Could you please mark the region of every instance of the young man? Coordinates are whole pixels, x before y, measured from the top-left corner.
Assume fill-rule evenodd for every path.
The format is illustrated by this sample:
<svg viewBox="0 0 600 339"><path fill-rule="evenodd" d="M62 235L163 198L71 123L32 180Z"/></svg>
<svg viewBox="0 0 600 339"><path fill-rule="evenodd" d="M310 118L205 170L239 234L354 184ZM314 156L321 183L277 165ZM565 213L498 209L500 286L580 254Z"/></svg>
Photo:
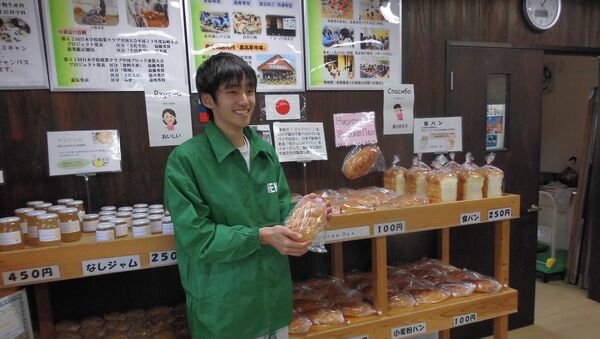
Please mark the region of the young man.
<svg viewBox="0 0 600 339"><path fill-rule="evenodd" d="M200 100L208 110L210 120L203 133L175 148L168 158L165 173L165 202L174 222L177 255L181 281L186 294L188 321L193 338L255 338L265 336L287 339L287 326L292 319L291 277L287 255L300 256L307 251L310 241L300 242L301 235L281 226L293 206L288 185L274 149L248 126L255 107L256 76L254 70L241 58L229 53L219 53L206 60L199 68L196 75L196 84Z"/></svg>

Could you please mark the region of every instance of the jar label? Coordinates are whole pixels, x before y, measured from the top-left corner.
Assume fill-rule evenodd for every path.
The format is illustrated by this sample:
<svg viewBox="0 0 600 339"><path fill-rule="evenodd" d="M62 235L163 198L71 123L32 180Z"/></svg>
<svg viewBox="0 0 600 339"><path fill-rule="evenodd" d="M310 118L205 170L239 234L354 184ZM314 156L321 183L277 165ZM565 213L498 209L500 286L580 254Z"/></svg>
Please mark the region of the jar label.
<svg viewBox="0 0 600 339"><path fill-rule="evenodd" d="M96 241L110 241L115 239L115 235L114 230L106 230L104 231L96 230Z"/></svg>
<svg viewBox="0 0 600 339"><path fill-rule="evenodd" d="M28 236L31 238L38 238L38 227L36 226L28 226Z"/></svg>
<svg viewBox="0 0 600 339"><path fill-rule="evenodd" d="M115 225L115 236L118 237L127 236L128 234L128 228L126 222L125 224L117 225Z"/></svg>
<svg viewBox="0 0 600 339"><path fill-rule="evenodd" d="M86 232L92 232L96 231L96 228L99 222L98 220L95 220L91 221L85 221L82 223L83 231Z"/></svg>
<svg viewBox="0 0 600 339"><path fill-rule="evenodd" d="M162 233L165 234L174 234L174 230L173 223L163 223L162 226Z"/></svg>
<svg viewBox="0 0 600 339"><path fill-rule="evenodd" d="M14 231L12 232L0 233L0 245L5 245L3 246L9 245L13 245L18 244L22 242L21 237L21 232L19 231Z"/></svg>
<svg viewBox="0 0 600 339"><path fill-rule="evenodd" d="M39 237L39 241L42 242L50 242L54 241L61 240L61 236L60 229L58 228L55 228L51 229L39 229L38 231Z"/></svg>
<svg viewBox="0 0 600 339"><path fill-rule="evenodd" d="M28 224L25 220L25 222L20 222L21 231L23 234L27 234L28 232Z"/></svg>
<svg viewBox="0 0 600 339"><path fill-rule="evenodd" d="M79 232L80 230L80 225L79 221L71 221L67 222L59 222L60 232L63 234Z"/></svg>
<svg viewBox="0 0 600 339"><path fill-rule="evenodd" d="M150 223L151 229L151 233L155 234L156 233L161 233L162 231L162 224L161 220L157 220L159 221L151 221Z"/></svg>
<svg viewBox="0 0 600 339"><path fill-rule="evenodd" d="M147 226L132 227L133 233L133 237L143 237L150 236L151 234L151 230L149 225Z"/></svg>
<svg viewBox="0 0 600 339"><path fill-rule="evenodd" d="M85 212L83 211L78 211L77 214L80 222L83 221L83 217L85 214Z"/></svg>

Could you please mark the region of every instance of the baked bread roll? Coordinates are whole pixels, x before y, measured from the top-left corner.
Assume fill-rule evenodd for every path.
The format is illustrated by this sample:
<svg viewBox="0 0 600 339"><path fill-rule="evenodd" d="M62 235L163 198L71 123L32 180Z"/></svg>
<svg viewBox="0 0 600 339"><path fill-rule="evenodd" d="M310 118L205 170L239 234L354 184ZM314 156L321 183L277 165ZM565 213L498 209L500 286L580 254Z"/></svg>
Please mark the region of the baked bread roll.
<svg viewBox="0 0 600 339"><path fill-rule="evenodd" d="M313 325L309 318L306 316L297 312L294 312L293 319L288 328L289 328L289 333L292 334L304 334L308 332L312 326Z"/></svg>
<svg viewBox="0 0 600 339"><path fill-rule="evenodd" d="M457 197L458 177L451 172L442 169L440 170L431 171L426 178L427 196L430 202L434 203L456 201Z"/></svg>
<svg viewBox="0 0 600 339"><path fill-rule="evenodd" d="M342 172L347 179L352 180L363 176L369 173L375 166L377 162L382 156L380 149L376 146L372 145L368 145L361 148L357 151L354 149L347 155L342 167Z"/></svg>
<svg viewBox="0 0 600 339"><path fill-rule="evenodd" d="M344 317L363 317L375 314L378 312L373 308L371 304L367 302L362 301L357 303L350 303L342 305L339 305Z"/></svg>
<svg viewBox="0 0 600 339"><path fill-rule="evenodd" d="M287 221L287 226L293 231L302 234L302 241L313 240L322 231L323 231L327 223L326 202L319 197L314 198L310 198L300 202L296 205Z"/></svg>
<svg viewBox="0 0 600 339"><path fill-rule="evenodd" d="M418 304L428 304L441 302L445 300L450 297L450 293L438 288L417 287L415 288L410 288L405 290L413 296Z"/></svg>
<svg viewBox="0 0 600 339"><path fill-rule="evenodd" d="M345 322L345 319L341 310L334 307L322 309L312 311L306 314L315 326L324 325L341 324Z"/></svg>
<svg viewBox="0 0 600 339"><path fill-rule="evenodd" d="M389 297L388 300L388 306L391 307L399 307L403 308L408 307L412 307L416 305L416 302L413 296L406 292L400 292Z"/></svg>

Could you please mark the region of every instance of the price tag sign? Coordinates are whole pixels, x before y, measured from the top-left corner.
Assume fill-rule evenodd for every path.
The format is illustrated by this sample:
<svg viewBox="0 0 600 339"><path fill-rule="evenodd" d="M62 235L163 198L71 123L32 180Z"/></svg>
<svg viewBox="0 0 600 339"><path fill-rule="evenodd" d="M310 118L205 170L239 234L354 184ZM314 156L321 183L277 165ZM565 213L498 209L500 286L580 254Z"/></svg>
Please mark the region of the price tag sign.
<svg viewBox="0 0 600 339"><path fill-rule="evenodd" d="M358 227L354 227L348 228L329 231L326 231L326 235L325 242L330 243L349 240L365 238L370 236L370 226L360 226Z"/></svg>
<svg viewBox="0 0 600 339"><path fill-rule="evenodd" d="M162 252L153 252L149 253L149 262L151 267L158 266L162 266L178 264L177 263L176 251L164 251Z"/></svg>
<svg viewBox="0 0 600 339"><path fill-rule="evenodd" d="M493 221L509 219L512 217L512 209L509 207L505 207L507 208L492 209L488 211L488 221Z"/></svg>
<svg viewBox="0 0 600 339"><path fill-rule="evenodd" d="M136 270L141 269L140 255L133 255L131 256L124 256L120 257L106 258L82 261L82 268L83 276L91 276Z"/></svg>
<svg viewBox="0 0 600 339"><path fill-rule="evenodd" d="M392 328L391 331L391 338L400 338L409 337L418 334L423 334L427 332L427 326L426 322L418 323L400 327Z"/></svg>
<svg viewBox="0 0 600 339"><path fill-rule="evenodd" d="M480 223L481 221L480 212L470 212L468 213L462 213L460 216L460 223L461 225L472 224Z"/></svg>
<svg viewBox="0 0 600 339"><path fill-rule="evenodd" d="M457 316L453 318L453 327L455 327L464 325L476 322L478 318L476 313L468 313L470 314L465 314Z"/></svg>
<svg viewBox="0 0 600 339"><path fill-rule="evenodd" d="M44 267L27 269L15 271L6 272L2 272L3 282L5 286L12 285L16 285L27 284L40 281L52 280L60 278L60 271L58 265L54 265L52 266Z"/></svg>
<svg viewBox="0 0 600 339"><path fill-rule="evenodd" d="M396 234L405 233L406 229L405 228L405 221L394 221L386 223L376 224L374 226L374 236L383 236Z"/></svg>

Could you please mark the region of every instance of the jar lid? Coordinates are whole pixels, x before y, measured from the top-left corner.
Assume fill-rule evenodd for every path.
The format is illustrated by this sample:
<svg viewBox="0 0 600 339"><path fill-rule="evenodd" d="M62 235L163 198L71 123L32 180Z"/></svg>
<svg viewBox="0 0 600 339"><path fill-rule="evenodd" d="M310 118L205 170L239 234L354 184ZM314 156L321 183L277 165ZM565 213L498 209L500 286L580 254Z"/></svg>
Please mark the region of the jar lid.
<svg viewBox="0 0 600 339"><path fill-rule="evenodd" d="M164 216L157 214L152 214L147 216L147 219L151 221L158 221L162 220L162 217Z"/></svg>
<svg viewBox="0 0 600 339"><path fill-rule="evenodd" d="M73 198L62 198L57 200L57 204L64 204L71 201L75 201L74 200Z"/></svg>
<svg viewBox="0 0 600 339"><path fill-rule="evenodd" d="M137 219L132 222L132 225L133 227L138 226L145 226L149 224L149 220L147 219Z"/></svg>
<svg viewBox="0 0 600 339"><path fill-rule="evenodd" d="M117 212L115 211L103 210L99 212L99 214L100 216L111 215L111 216L116 214Z"/></svg>
<svg viewBox="0 0 600 339"><path fill-rule="evenodd" d="M83 217L84 220L93 220L99 218L99 215L97 214L85 214Z"/></svg>
<svg viewBox="0 0 600 339"><path fill-rule="evenodd" d="M132 219L145 219L147 216L147 214L145 213L135 213L131 215Z"/></svg>
<svg viewBox="0 0 600 339"><path fill-rule="evenodd" d="M148 204L146 203L137 203L133 205L133 208L148 208Z"/></svg>
<svg viewBox="0 0 600 339"><path fill-rule="evenodd" d="M15 209L14 213L15 212L17 214L24 214L28 212L32 211L35 209L28 207L23 207L25 208L21 208Z"/></svg>
<svg viewBox="0 0 600 339"><path fill-rule="evenodd" d="M146 213L148 212L148 208L134 208L132 211L132 213Z"/></svg>
<svg viewBox="0 0 600 339"><path fill-rule="evenodd" d="M151 209L147 212L150 214L164 214L164 209Z"/></svg>
<svg viewBox="0 0 600 339"><path fill-rule="evenodd" d="M129 206L124 206L120 207L116 210L121 211L129 211L133 210L133 207Z"/></svg>
<svg viewBox="0 0 600 339"><path fill-rule="evenodd" d="M70 208L64 208L58 211L59 214L66 214L77 213L78 211L78 209L73 207L68 207Z"/></svg>
<svg viewBox="0 0 600 339"><path fill-rule="evenodd" d="M33 207L37 205L42 204L45 202L40 200L36 200L34 201L29 201L25 204L28 206Z"/></svg>
<svg viewBox="0 0 600 339"><path fill-rule="evenodd" d="M121 212L117 212L115 215L120 218L127 218L131 217L132 213L130 212L123 211Z"/></svg>
<svg viewBox="0 0 600 339"><path fill-rule="evenodd" d="M83 201L81 200L73 200L66 203L67 206L73 206L82 205L83 203Z"/></svg>
<svg viewBox="0 0 600 339"><path fill-rule="evenodd" d="M162 209L165 207L161 204L153 204L147 207L150 209Z"/></svg>
<svg viewBox="0 0 600 339"><path fill-rule="evenodd" d="M105 216L100 216L99 219L100 222L110 222L114 217L114 215L103 215Z"/></svg>
<svg viewBox="0 0 600 339"><path fill-rule="evenodd" d="M5 217L0 219L0 224L16 223L20 221L21 220L17 217Z"/></svg>
<svg viewBox="0 0 600 339"><path fill-rule="evenodd" d="M58 218L58 215L54 213L44 213L46 214L38 215L36 218L39 220L45 220Z"/></svg>
<svg viewBox="0 0 600 339"><path fill-rule="evenodd" d="M162 218L162 222L165 223L171 223L172 221L171 216L166 216Z"/></svg>
<svg viewBox="0 0 600 339"><path fill-rule="evenodd" d="M50 212L58 212L63 209L68 208L64 205L52 205L54 206L50 206L47 210Z"/></svg>
<svg viewBox="0 0 600 339"><path fill-rule="evenodd" d="M48 208L52 206L54 204L47 202L49 203L44 203L36 205L35 206L34 208L36 209L41 208Z"/></svg>
<svg viewBox="0 0 600 339"><path fill-rule="evenodd" d="M116 209L116 207L114 206L103 206L102 208L101 206L101 211L115 211Z"/></svg>
<svg viewBox="0 0 600 339"><path fill-rule="evenodd" d="M125 224L128 222L125 219L121 218L113 218L109 221L116 225L119 224Z"/></svg>
<svg viewBox="0 0 600 339"><path fill-rule="evenodd" d="M96 230L104 230L113 229L115 225L113 223L109 222L101 222L96 226Z"/></svg>
<svg viewBox="0 0 600 339"><path fill-rule="evenodd" d="M26 213L26 216L35 217L39 215L45 214L46 213L45 211L37 210L32 210L34 211L30 211Z"/></svg>

